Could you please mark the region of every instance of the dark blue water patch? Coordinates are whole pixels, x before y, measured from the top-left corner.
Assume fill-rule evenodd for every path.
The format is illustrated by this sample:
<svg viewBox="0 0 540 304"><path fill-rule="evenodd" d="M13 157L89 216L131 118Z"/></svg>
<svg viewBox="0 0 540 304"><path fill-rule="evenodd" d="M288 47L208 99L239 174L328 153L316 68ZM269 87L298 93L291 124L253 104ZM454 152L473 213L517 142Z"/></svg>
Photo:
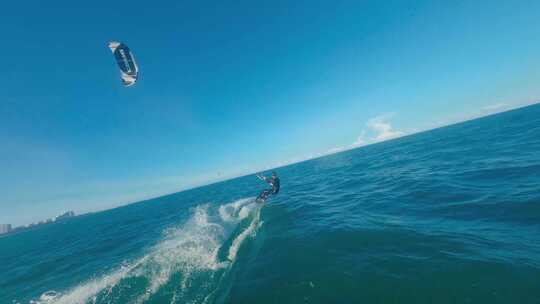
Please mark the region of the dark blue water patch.
<svg viewBox="0 0 540 304"><path fill-rule="evenodd" d="M506 288L522 292L534 290L535 280L530 268L511 266L501 263L468 259L466 254L460 253L460 249L443 243L435 237L426 239L397 232L386 235L382 232L367 232L359 235L347 233L343 234L338 233L322 235L317 240L292 242L276 240L286 254L263 255L259 267L247 270L231 293L231 302L240 303L312 302L317 303L351 302L388 303L430 303L434 301L445 303L466 302L470 301L483 303L487 298L491 302L503 302L514 297ZM527 296L523 299L526 303L534 303L535 297ZM514 281L510 283L499 280L503 277ZM396 242L398 236L402 241Z"/></svg>

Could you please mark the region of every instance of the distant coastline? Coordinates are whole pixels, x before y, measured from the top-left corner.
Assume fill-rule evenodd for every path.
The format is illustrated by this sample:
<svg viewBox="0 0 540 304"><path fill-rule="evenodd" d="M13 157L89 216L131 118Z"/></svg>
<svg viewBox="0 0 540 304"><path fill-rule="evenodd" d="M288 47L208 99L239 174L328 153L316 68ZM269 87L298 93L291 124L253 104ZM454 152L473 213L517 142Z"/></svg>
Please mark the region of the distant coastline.
<svg viewBox="0 0 540 304"><path fill-rule="evenodd" d="M19 226L12 228L12 224L4 224L0 225L0 236L3 236L20 232L24 231L41 226L50 224L72 218L77 216L74 211L68 211L63 213L52 218L45 219L38 222L25 225Z"/></svg>

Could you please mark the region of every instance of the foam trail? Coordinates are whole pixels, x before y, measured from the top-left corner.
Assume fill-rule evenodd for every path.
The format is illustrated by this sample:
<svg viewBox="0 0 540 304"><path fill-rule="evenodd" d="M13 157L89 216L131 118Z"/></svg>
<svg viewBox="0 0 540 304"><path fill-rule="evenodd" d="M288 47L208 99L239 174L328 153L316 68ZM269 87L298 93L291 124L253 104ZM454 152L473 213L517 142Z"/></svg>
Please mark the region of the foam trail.
<svg viewBox="0 0 540 304"><path fill-rule="evenodd" d="M75 288L65 294L49 291L45 293L36 301L30 301L31 304L60 304L85 303L92 298L94 298L101 291L112 288L115 285L128 273L131 267L127 268L121 267L120 269L110 274L104 276L99 279L94 279L87 282L83 285ZM51 296L45 296L48 292Z"/></svg>
<svg viewBox="0 0 540 304"><path fill-rule="evenodd" d="M167 238L156 247L155 253L150 256L151 260L147 269L144 269L142 275L150 279L150 285L147 289L145 294L138 299L137 303L142 303L147 300L154 294L164 285L168 283L172 275L176 272L182 272L181 288L184 290L188 288L189 280L193 273L204 270L215 270L227 266L223 263L219 263L217 259L217 254L225 234L223 226L209 221L208 216L208 205L196 207L194 215L182 229L173 229L168 232Z"/></svg>
<svg viewBox="0 0 540 304"><path fill-rule="evenodd" d="M243 231L234 239L232 244L229 250L228 259L234 261L236 258L240 246L248 236L255 237L257 229L264 223L260 221L260 211L263 205L254 207L255 211L254 219L250 223L248 227ZM243 207L240 213L245 209ZM245 212L252 211L250 209Z"/></svg>
<svg viewBox="0 0 540 304"><path fill-rule="evenodd" d="M155 245L146 255L132 262L127 263L110 273L83 283L63 293L58 293L51 291L45 294L38 300L30 303L45 304L58 304L115 303L114 292L136 293L135 301L129 303L143 303L147 301L166 285L174 284L174 297L171 303L198 302L197 298L189 299L194 293L207 295L215 292L215 280L226 274L226 270L232 263L225 261L219 261L218 256L220 249L239 223L253 214L248 225L233 241L228 254L229 260L234 261L241 244L249 234L253 236L259 224L261 206L253 202L252 197L219 206L213 217L211 206L207 204L197 206L193 211L193 215L180 227L167 229L162 240ZM132 290L130 280L142 278L145 283L145 289ZM176 274L181 277L180 282L171 282L171 278ZM195 285L196 279L202 279L203 284ZM193 288L200 288L194 292Z"/></svg>
<svg viewBox="0 0 540 304"><path fill-rule="evenodd" d="M243 219L248 215L244 214L239 217L239 211L241 211L245 205L253 204L253 198L244 198L246 199L241 199L229 204L223 205L219 207L219 213L222 220L226 222L237 222Z"/></svg>

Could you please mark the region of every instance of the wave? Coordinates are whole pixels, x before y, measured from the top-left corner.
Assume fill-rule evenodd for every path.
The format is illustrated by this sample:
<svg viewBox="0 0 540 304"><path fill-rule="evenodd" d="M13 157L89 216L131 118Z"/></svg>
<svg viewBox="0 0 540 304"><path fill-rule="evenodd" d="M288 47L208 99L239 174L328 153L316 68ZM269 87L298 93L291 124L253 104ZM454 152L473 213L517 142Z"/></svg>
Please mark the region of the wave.
<svg viewBox="0 0 540 304"><path fill-rule="evenodd" d="M254 237L261 224L260 217L261 204L256 203L253 198L245 198L214 208L209 204L203 204L194 208L191 216L182 226L166 229L163 233L163 238L142 257L136 260L124 263L112 272L90 280L64 292L49 291L41 295L39 299L29 302L33 304L143 303L157 299L166 299L171 303L209 303L220 287L220 282L225 280L236 259L240 247L248 237ZM228 252L225 258L221 258L223 252Z"/></svg>

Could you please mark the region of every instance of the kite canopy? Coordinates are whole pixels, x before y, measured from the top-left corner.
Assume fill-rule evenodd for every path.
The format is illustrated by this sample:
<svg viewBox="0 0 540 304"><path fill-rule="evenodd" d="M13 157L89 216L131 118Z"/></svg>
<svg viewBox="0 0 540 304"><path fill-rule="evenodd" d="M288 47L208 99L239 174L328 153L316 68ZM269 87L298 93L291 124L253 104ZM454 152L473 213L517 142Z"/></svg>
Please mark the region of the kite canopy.
<svg viewBox="0 0 540 304"><path fill-rule="evenodd" d="M121 71L121 77L123 84L127 87L133 85L137 81L138 75L138 67L132 54L128 47L124 44L116 41L112 41L108 43L108 46L111 50L114 56Z"/></svg>

